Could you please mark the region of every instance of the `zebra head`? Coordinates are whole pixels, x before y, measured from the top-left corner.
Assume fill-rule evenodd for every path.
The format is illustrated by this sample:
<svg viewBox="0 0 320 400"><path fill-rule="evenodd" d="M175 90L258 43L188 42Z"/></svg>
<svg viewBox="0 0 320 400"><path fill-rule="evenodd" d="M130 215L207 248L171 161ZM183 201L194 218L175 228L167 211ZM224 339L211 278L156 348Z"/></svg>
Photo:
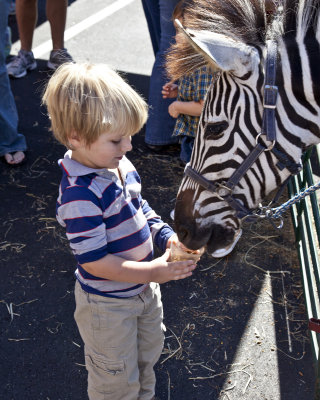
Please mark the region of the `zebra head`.
<svg viewBox="0 0 320 400"><path fill-rule="evenodd" d="M271 192L280 186L292 173L296 172L303 150L320 141L319 127L320 123L320 29L319 20L320 0L282 1L283 5L271 24L267 23L263 0L195 0L187 10L184 19L186 29L180 28L185 39L174 45L168 57L168 72L175 79L207 63L217 73L208 91L191 158L189 168L216 188L228 191L225 184L235 173L254 150L260 140L265 144L265 149L247 170L233 189L232 197L239 204L249 210L254 209ZM209 253L216 257L224 256L231 251L241 234L241 220L235 207L217 190L210 190L187 173L181 183L177 197L175 212L175 227L180 240L189 248L196 249L206 245ZM271 39L277 45L277 65L274 83L279 87L274 116L275 122L276 142L271 144L260 134L263 122L264 98L267 53L266 46L267 39Z"/></svg>

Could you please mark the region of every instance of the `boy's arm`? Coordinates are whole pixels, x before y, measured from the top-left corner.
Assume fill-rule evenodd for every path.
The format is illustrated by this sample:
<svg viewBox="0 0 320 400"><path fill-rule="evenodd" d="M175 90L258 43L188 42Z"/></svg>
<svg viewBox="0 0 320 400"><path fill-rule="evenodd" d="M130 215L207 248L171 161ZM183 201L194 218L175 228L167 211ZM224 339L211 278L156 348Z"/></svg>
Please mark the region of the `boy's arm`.
<svg viewBox="0 0 320 400"><path fill-rule="evenodd" d="M175 101L171 103L168 109L169 114L174 118L178 118L179 114L184 114L192 116L200 116L203 108L204 100L199 100L201 101Z"/></svg>
<svg viewBox="0 0 320 400"><path fill-rule="evenodd" d="M147 201L140 196L140 203L144 214L147 220L152 236L153 242L161 251L165 251L167 247L167 241L174 233L173 229L167 224L162 221L160 216L158 216L154 210L150 207Z"/></svg>
<svg viewBox="0 0 320 400"><path fill-rule="evenodd" d="M98 260L93 262L83 263L81 266L89 273L97 277L121 282L136 283L147 283L151 282L164 283L173 280L183 279L192 275L192 271L196 268L195 262L190 260L184 261L168 262L168 260L170 253L168 249L162 256L149 262L139 262L127 260L117 256L109 254Z"/></svg>

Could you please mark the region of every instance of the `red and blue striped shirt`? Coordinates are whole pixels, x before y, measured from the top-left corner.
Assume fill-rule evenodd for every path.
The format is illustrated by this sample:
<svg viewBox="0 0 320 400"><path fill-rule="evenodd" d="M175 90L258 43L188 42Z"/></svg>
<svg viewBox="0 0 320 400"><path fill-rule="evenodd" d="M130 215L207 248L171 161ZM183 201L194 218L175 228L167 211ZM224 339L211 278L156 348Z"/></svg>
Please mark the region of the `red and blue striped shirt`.
<svg viewBox="0 0 320 400"><path fill-rule="evenodd" d="M153 259L153 242L164 252L167 241L174 232L170 226L164 223L161 219L141 196L141 183L139 175L130 161L125 156L121 161L118 169L121 175L122 181L112 172L106 169L93 169L85 166L71 159L71 151L67 151L63 160L58 160L63 172L56 209L57 220L64 227L73 253L78 263L75 274L83 289L87 292L110 297L131 297L143 291L146 285L112 281L91 275L81 267L81 264L98 260L109 253L129 260L140 261L148 261Z"/></svg>

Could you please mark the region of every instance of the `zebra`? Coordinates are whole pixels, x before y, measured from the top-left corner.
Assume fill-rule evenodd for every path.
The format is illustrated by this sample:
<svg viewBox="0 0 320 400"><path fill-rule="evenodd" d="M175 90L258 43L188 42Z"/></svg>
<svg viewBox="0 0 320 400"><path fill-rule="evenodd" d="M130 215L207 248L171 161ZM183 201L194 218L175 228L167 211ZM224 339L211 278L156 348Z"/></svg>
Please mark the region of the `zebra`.
<svg viewBox="0 0 320 400"><path fill-rule="evenodd" d="M191 158L177 195L175 210L175 226L179 238L186 247L196 249L206 245L207 252L215 257L222 257L230 253L241 236L243 222L238 209L225 199L229 189L226 184L260 142L264 149L244 173L233 189L232 198L240 208L252 210L270 193L281 186L293 174L299 172L301 155L309 147L320 142L320 0L282 0L271 21L266 14L264 0L193 0L187 8L183 23L180 27L181 40L172 46L167 57L167 70L171 79L177 79L196 68L208 64L216 75L208 91L198 129ZM275 46L274 85L270 87L278 92L270 106L265 104L267 47L271 44ZM275 142L261 134L264 116L270 109L274 116ZM205 185L200 184L196 177L204 177Z"/></svg>

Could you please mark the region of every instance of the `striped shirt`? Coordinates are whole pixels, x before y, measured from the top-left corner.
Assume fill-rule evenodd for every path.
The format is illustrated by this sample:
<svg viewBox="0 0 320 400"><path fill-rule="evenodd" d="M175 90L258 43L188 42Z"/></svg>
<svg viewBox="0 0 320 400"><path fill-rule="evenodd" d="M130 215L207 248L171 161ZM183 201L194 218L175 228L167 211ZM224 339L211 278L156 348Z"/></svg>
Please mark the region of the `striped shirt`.
<svg viewBox="0 0 320 400"><path fill-rule="evenodd" d="M112 172L106 169L93 169L85 166L71 159L71 151L67 151L63 160L58 160L63 172L56 208L56 216L59 223L66 228L66 234L73 253L78 263L75 274L83 289L87 292L109 297L131 297L143 291L147 285L118 282L94 276L85 271L81 266L81 264L98 260L110 253L128 260L141 261L150 261L153 257L153 242L164 252L167 241L174 232L171 227L163 222L160 218L141 197L141 183L139 175L130 161L124 156L120 162L118 170L124 183Z"/></svg>
<svg viewBox="0 0 320 400"><path fill-rule="evenodd" d="M199 102L205 99L205 97L212 79L212 75L209 71L207 67L203 67L197 69L189 75L184 76L179 80L178 89L178 93L177 100L184 102L192 101ZM184 114L180 114L177 118L173 134L173 136L181 136L181 135L194 137L196 135L200 117Z"/></svg>

